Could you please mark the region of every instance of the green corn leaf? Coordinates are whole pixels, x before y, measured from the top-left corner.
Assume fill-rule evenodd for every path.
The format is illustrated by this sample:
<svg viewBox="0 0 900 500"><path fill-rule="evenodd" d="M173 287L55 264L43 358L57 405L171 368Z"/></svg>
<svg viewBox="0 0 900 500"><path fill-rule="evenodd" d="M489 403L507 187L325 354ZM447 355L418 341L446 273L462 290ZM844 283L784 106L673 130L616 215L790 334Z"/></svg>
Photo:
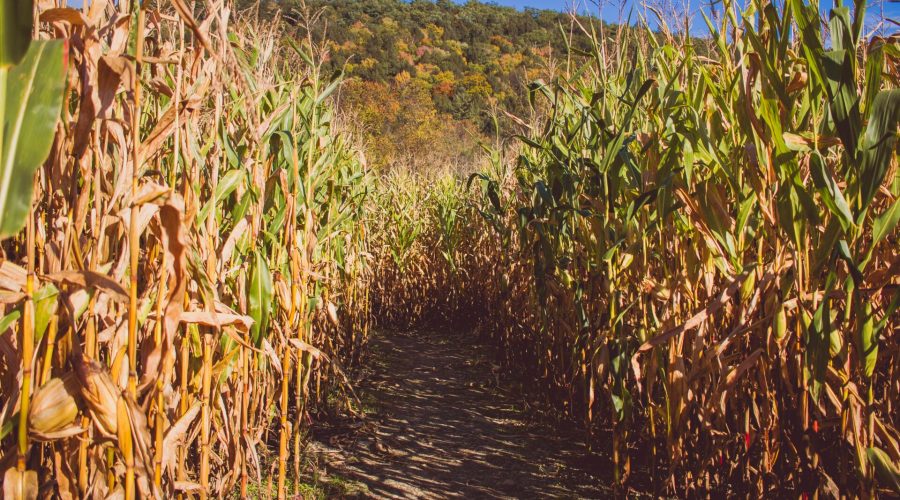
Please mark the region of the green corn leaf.
<svg viewBox="0 0 900 500"><path fill-rule="evenodd" d="M19 420L20 412L17 412L8 419L4 423L0 429L0 439L4 439L16 426Z"/></svg>
<svg viewBox="0 0 900 500"><path fill-rule="evenodd" d="M244 218L245 215L250 205L255 199L255 193L252 189L248 189L243 195L237 204L236 203L231 212L232 220L236 221Z"/></svg>
<svg viewBox="0 0 900 500"><path fill-rule="evenodd" d="M554 198L547 186L543 181L539 181L535 184L535 188L541 199L546 206L554 206L555 202Z"/></svg>
<svg viewBox="0 0 900 500"><path fill-rule="evenodd" d="M856 47L859 43L865 22L866 14L866 0L854 0L854 14L851 27L851 32L853 47Z"/></svg>
<svg viewBox="0 0 900 500"><path fill-rule="evenodd" d="M778 212L778 222L782 229L796 247L800 247L800 235L802 226L802 222L799 213L799 201L793 183L786 183L779 189L776 200L776 209Z"/></svg>
<svg viewBox="0 0 900 500"><path fill-rule="evenodd" d="M895 311L900 307L900 290L895 290L893 297L887 306L883 308L883 314L882 319L877 322L874 327L875 334L878 334L887 325Z"/></svg>
<svg viewBox="0 0 900 500"><path fill-rule="evenodd" d="M825 52L822 61L825 75L831 114L834 121L838 136L851 157L855 158L861 129L859 110L860 101L855 80L853 76L851 53L845 50L833 50Z"/></svg>
<svg viewBox="0 0 900 500"><path fill-rule="evenodd" d="M249 299L249 314L255 323L251 326L251 339L255 346L260 346L263 336L267 331L268 318L273 294L273 287L272 278L267 264L261 253L254 251L254 261L250 276Z"/></svg>
<svg viewBox="0 0 900 500"><path fill-rule="evenodd" d="M536 149L540 150L544 149L543 145L525 136L519 135L514 137L523 142L529 146Z"/></svg>
<svg viewBox="0 0 900 500"><path fill-rule="evenodd" d="M892 232L900 219L900 199L896 199L889 209L879 216L875 218L873 225L873 248L881 241L889 234Z"/></svg>
<svg viewBox="0 0 900 500"><path fill-rule="evenodd" d="M867 208L884 179L889 167L897 137L897 127L900 120L900 89L879 92L875 97L869 115L863 145L863 157L862 168L859 174L861 212Z"/></svg>
<svg viewBox="0 0 900 500"><path fill-rule="evenodd" d="M18 320L21 316L21 309L16 309L11 312L0 318L0 335L4 334L8 328Z"/></svg>
<svg viewBox="0 0 900 500"><path fill-rule="evenodd" d="M16 233L23 227L31 205L34 172L42 164L49 154L57 121L59 117L65 85L65 43L59 40L33 42L21 62L8 72L3 122L2 145L0 152L0 239Z"/></svg>
<svg viewBox="0 0 900 500"><path fill-rule="evenodd" d="M814 183L828 209L836 216L845 232L849 231L854 225L854 217L846 200L837 183L829 171L823 158L818 153L814 153L810 159L810 169Z"/></svg>
<svg viewBox="0 0 900 500"><path fill-rule="evenodd" d="M604 253L601 258L604 262L608 262L614 257L615 253L619 246L624 240L624 238L621 238L610 246Z"/></svg>
<svg viewBox="0 0 900 500"><path fill-rule="evenodd" d="M338 77L328 85L316 99L315 105L319 105L333 93L339 86L342 81L342 77L338 76Z"/></svg>
<svg viewBox="0 0 900 500"><path fill-rule="evenodd" d="M287 42L295 52L295 53L299 55L309 67L315 66L315 64L307 52L306 47L301 46L297 41L292 38L288 37Z"/></svg>
<svg viewBox="0 0 900 500"><path fill-rule="evenodd" d="M35 342L39 342L46 331L49 325L51 318L55 315L58 308L58 300L59 290L52 284L47 284L36 292L33 297L35 306L34 327L34 334Z"/></svg>
<svg viewBox="0 0 900 500"><path fill-rule="evenodd" d="M849 246L845 240L840 240L834 248L836 255L843 260L844 260L847 265L856 286L862 286L863 278L860 268L853 257L850 251Z"/></svg>
<svg viewBox="0 0 900 500"><path fill-rule="evenodd" d="M805 344L806 369L808 376L810 393L814 401L818 401L823 386L829 360L831 324L829 320L831 316L830 299L825 298L815 312L811 321L806 329ZM834 272L830 272L827 279L826 288L826 296L833 290L836 279Z"/></svg>
<svg viewBox="0 0 900 500"><path fill-rule="evenodd" d="M813 82L818 86L825 86L825 72L822 55L824 49L821 38L820 25L818 18L819 13L815 7L807 4L802 0L791 0L791 9L795 12L795 16L802 40L802 47L804 52L812 74Z"/></svg>
<svg viewBox="0 0 900 500"><path fill-rule="evenodd" d="M757 197L754 191L744 200L740 203L735 225L735 234L740 235L743 233L751 214L752 209L756 207Z"/></svg>
<svg viewBox="0 0 900 500"><path fill-rule="evenodd" d="M871 447L867 449L867 456L871 464L874 466L879 483L883 486L890 488L896 494L900 495L900 468L893 462L888 454L879 448L875 447Z"/></svg>
<svg viewBox="0 0 900 500"><path fill-rule="evenodd" d="M626 220L631 220L639 211L644 205L649 205L655 201L659 192L659 188L655 188L641 194L633 201L629 204L626 215Z"/></svg>
<svg viewBox="0 0 900 500"><path fill-rule="evenodd" d="M617 421L625 421L631 415L632 403L631 393L623 387L621 389L621 393L617 394L614 392L611 393L611 397L616 416Z"/></svg>
<svg viewBox="0 0 900 500"><path fill-rule="evenodd" d="M869 378L873 375L877 360L878 354L878 342L877 333L875 329L873 311L870 303L860 300L862 305L857 315L856 337L855 335L857 353L859 357L861 366L866 377Z"/></svg>
<svg viewBox="0 0 900 500"><path fill-rule="evenodd" d="M242 179L246 177L246 172L242 170L232 170L226 173L224 177L220 179L216 186L215 196L208 201L198 213L196 219L196 223L197 227L202 227L206 219L213 208L213 202L220 203L232 193L238 186Z"/></svg>
<svg viewBox="0 0 900 500"><path fill-rule="evenodd" d="M225 352L224 359L218 363L218 366L222 368L218 378L218 385L225 385L233 371L241 349L233 346L235 342L230 336L223 335L222 339L223 345L223 352Z"/></svg>
<svg viewBox="0 0 900 500"><path fill-rule="evenodd" d="M830 17L829 24L832 41L832 46L837 50L852 50L855 46L851 30L851 23L850 19L849 8L845 7L838 7L831 10L829 16Z"/></svg>
<svg viewBox="0 0 900 500"><path fill-rule="evenodd" d="M882 74L884 66L884 43L879 40L875 40L867 54L866 65L864 104L864 113L869 113L871 108L872 103L880 90L882 81Z"/></svg>

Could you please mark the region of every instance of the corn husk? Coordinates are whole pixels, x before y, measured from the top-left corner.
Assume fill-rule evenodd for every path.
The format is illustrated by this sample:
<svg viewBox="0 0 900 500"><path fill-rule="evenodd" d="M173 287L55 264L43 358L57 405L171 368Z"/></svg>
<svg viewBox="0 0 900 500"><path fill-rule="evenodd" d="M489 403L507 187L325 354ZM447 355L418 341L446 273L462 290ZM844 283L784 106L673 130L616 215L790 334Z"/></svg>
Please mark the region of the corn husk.
<svg viewBox="0 0 900 500"><path fill-rule="evenodd" d="M108 438L114 438L117 433L117 403L120 392L110 375L104 368L95 361L83 359L76 363L76 373L81 384L81 395L95 426L102 435Z"/></svg>
<svg viewBox="0 0 900 500"><path fill-rule="evenodd" d="M74 423L79 412L79 407L76 399L78 395L78 382L73 373L71 373L62 378L53 378L38 389L35 394L29 409L29 431L32 437L40 441L48 441L60 439L81 433L84 429Z"/></svg>

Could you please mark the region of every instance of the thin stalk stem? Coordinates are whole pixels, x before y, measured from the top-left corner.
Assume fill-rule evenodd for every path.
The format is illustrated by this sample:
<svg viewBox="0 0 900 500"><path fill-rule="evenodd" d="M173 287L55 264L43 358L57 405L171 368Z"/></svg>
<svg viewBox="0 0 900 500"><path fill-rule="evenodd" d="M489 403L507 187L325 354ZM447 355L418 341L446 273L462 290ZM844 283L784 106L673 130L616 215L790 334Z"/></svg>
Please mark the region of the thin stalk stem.
<svg viewBox="0 0 900 500"><path fill-rule="evenodd" d="M212 352L213 336L209 333L205 333L203 337L203 351L201 411L201 430L200 483L201 487L200 492L200 496L201 500L205 500L209 494L209 477L211 414L210 405L212 361Z"/></svg>
<svg viewBox="0 0 900 500"><path fill-rule="evenodd" d="M22 318L21 356L22 386L19 416L17 457L16 466L20 473L26 471L26 461L29 448L28 429L28 417L30 405L32 378L32 365L34 354L34 320L35 316L33 295L35 290L34 235L35 230L33 214L29 213L26 224L27 269L24 304Z"/></svg>
<svg viewBox="0 0 900 500"><path fill-rule="evenodd" d="M137 13L137 25L133 88L134 104L132 112L131 135L132 144L131 155L131 198L129 236L128 241L130 262L129 273L130 282L129 293L128 331L127 347L128 351L129 369L128 391L131 397L136 397L137 376L136 365L138 290L138 270L140 250L140 244L138 230L138 217L140 208L137 204L138 187L141 164L140 117L141 113L141 78L143 51L144 27L144 7L136 3Z"/></svg>

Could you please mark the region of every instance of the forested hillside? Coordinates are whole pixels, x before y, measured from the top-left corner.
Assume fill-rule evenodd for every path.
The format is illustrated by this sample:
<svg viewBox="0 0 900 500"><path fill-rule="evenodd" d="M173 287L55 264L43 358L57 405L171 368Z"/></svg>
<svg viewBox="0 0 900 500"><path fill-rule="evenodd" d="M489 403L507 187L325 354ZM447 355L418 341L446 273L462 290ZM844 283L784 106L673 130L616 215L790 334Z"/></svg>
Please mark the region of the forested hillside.
<svg viewBox="0 0 900 500"><path fill-rule="evenodd" d="M308 0L304 6L295 1L265 2L259 7L261 15L269 18L279 12L303 33L302 13L322 11L322 19L314 25L314 39L327 39L328 52L326 72L345 74L342 108L355 114L371 160L378 167L402 165L418 169L445 166L468 168L480 155L479 142L492 137L497 125L509 133L514 123L507 113L524 117L530 113L526 89L528 83L553 73L554 65L566 55L566 38L571 38L574 47L588 52L591 41L579 30L573 30L570 15L554 11L529 9L521 10L473 1L462 5L446 0L373 0Z"/></svg>

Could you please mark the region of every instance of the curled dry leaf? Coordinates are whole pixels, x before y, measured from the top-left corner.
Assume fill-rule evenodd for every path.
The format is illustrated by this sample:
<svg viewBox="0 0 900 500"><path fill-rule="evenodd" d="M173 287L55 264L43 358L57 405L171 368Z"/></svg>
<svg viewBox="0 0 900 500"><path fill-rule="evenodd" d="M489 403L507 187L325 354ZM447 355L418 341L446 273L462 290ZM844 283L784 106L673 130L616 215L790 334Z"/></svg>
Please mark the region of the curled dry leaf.
<svg viewBox="0 0 900 500"><path fill-rule="evenodd" d="M180 102L176 107L174 100L162 115L154 128L140 146L140 153L143 158L150 159L159 153L165 142L174 132L176 123L182 123L188 120L190 114L194 112L202 101L210 85L209 79L204 81L192 88L189 98Z"/></svg>
<svg viewBox="0 0 900 500"><path fill-rule="evenodd" d="M153 218L159 211L159 206L151 203L141 205L139 211L137 219L138 223L137 229L139 235L142 235L149 225ZM122 223L126 233L130 231L131 219L131 212L130 208L124 208L117 214L119 219ZM127 260L120 261L124 264Z"/></svg>
<svg viewBox="0 0 900 500"><path fill-rule="evenodd" d="M89 24L82 12L72 8L52 8L41 12L39 18L41 22L52 23L66 23L72 26L85 26Z"/></svg>
<svg viewBox="0 0 900 500"><path fill-rule="evenodd" d="M127 422L130 431L129 435L134 452L135 464L135 470L141 495L146 498L162 498L161 493L158 488L153 482L153 463L152 440L146 415L143 410L130 396L123 394L116 405L119 412L120 423ZM121 415L124 410L126 418L122 419Z"/></svg>
<svg viewBox="0 0 900 500"><path fill-rule="evenodd" d="M218 328L229 326L233 326L242 332L248 332L253 323L253 319L245 315L222 313L218 313L206 311L185 311L181 313L179 318L180 322L196 324Z"/></svg>
<svg viewBox="0 0 900 500"><path fill-rule="evenodd" d="M134 199L130 201L129 206L140 206L147 203L152 203L160 205L165 203L167 196L173 191L169 187L152 182L144 182L139 186L138 191Z"/></svg>
<svg viewBox="0 0 900 500"><path fill-rule="evenodd" d="M26 282L27 271L21 266L9 261L2 261L0 264L0 288L12 292L20 292L24 289Z"/></svg>
<svg viewBox="0 0 900 500"><path fill-rule="evenodd" d="M282 362L281 357L268 340L268 339L263 338L261 344L262 350L270 360L276 373L279 375L283 374Z"/></svg>
<svg viewBox="0 0 900 500"><path fill-rule="evenodd" d="M66 270L44 276L44 278L59 285L63 285L80 289L87 288L93 288L107 293L111 298L121 301L128 301L128 294L125 289L114 280L108 276L97 272L84 270L79 271L73 270Z"/></svg>
<svg viewBox="0 0 900 500"><path fill-rule="evenodd" d="M162 342L142 349L142 357L145 370L140 383L142 389L148 387L159 375L159 366L171 350L183 312L188 277L187 270L187 245L183 221L184 209L182 198L176 194L168 197L165 203L159 207L159 221L162 229L161 233L163 246L165 253L166 275L168 279L166 285L167 295L163 304ZM148 336L147 343L152 340Z"/></svg>
<svg viewBox="0 0 900 500"><path fill-rule="evenodd" d="M713 404L719 404L720 415L724 415L726 410L725 407L728 392L747 371L754 366L763 353L763 349L757 349L743 360L738 366L730 370L725 377L720 383L716 391L716 397L712 398L710 402L710 407L706 409L708 414L712 414L711 408Z"/></svg>
<svg viewBox="0 0 900 500"><path fill-rule="evenodd" d="M294 347L300 351L309 353L315 360L321 358L327 361L328 360L328 356L324 354L321 350L299 339L295 338L291 338L287 341Z"/></svg>
<svg viewBox="0 0 900 500"><path fill-rule="evenodd" d="M162 465L173 477L175 474L175 470L176 450L185 443L187 432L200 411L201 407L200 402L194 402L186 412L167 430L163 441L162 458Z"/></svg>
<svg viewBox="0 0 900 500"><path fill-rule="evenodd" d="M188 493L198 493L203 489L201 485L195 482L187 481L174 481L174 489L179 492Z"/></svg>
<svg viewBox="0 0 900 500"><path fill-rule="evenodd" d="M0 291L0 305L12 305L16 304L20 302L26 298L25 294L21 292L12 292Z"/></svg>
<svg viewBox="0 0 900 500"><path fill-rule="evenodd" d="M219 250L219 260L222 267L219 271L223 272L224 266L230 263L235 247L239 238L245 235L249 222L249 218L243 218L237 223Z"/></svg>

